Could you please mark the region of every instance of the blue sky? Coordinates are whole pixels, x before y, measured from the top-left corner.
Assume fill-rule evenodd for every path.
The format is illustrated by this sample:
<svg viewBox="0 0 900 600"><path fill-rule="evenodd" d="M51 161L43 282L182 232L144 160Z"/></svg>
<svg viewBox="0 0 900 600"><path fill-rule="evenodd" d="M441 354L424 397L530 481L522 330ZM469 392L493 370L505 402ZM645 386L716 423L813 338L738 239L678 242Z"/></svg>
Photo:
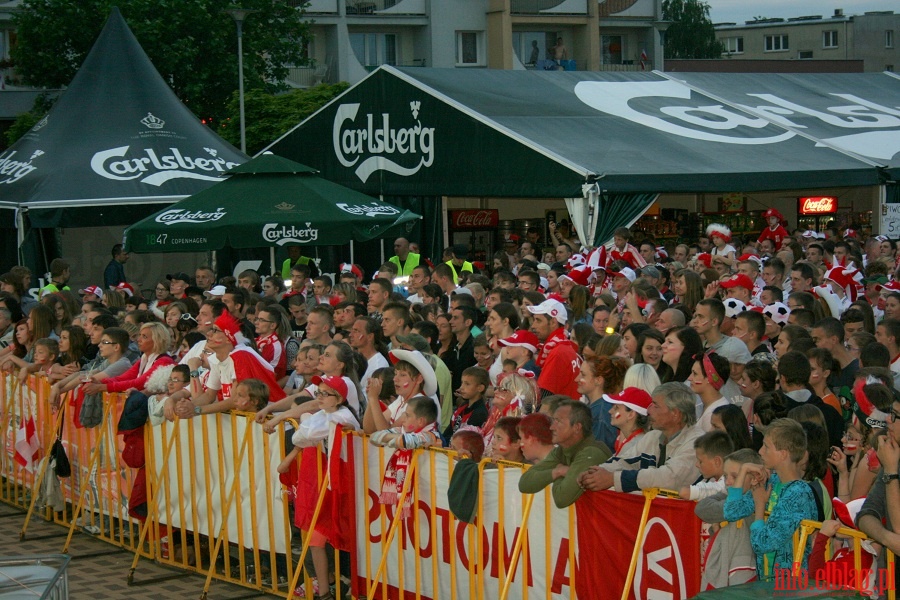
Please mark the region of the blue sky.
<svg viewBox="0 0 900 600"><path fill-rule="evenodd" d="M781 0L706 0L711 7L710 16L714 23L727 22L741 23L759 16L770 18L785 18L812 15L828 16L833 14L835 8L844 8L844 15L861 14L867 11L875 11L892 10L900 13L900 3L895 0L792 0L788 2Z"/></svg>

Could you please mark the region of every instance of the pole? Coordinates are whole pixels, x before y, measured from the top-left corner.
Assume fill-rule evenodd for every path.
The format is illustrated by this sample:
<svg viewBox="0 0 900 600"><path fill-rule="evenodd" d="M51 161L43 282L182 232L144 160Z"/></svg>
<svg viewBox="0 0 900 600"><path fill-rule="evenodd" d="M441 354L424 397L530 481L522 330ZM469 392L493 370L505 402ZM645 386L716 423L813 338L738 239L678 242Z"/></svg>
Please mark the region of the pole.
<svg viewBox="0 0 900 600"><path fill-rule="evenodd" d="M246 141L245 118L244 95L243 57L242 46L242 26L243 20L236 20L238 41L238 56L239 78L239 107L240 129L240 136L241 152L246 154Z"/></svg>

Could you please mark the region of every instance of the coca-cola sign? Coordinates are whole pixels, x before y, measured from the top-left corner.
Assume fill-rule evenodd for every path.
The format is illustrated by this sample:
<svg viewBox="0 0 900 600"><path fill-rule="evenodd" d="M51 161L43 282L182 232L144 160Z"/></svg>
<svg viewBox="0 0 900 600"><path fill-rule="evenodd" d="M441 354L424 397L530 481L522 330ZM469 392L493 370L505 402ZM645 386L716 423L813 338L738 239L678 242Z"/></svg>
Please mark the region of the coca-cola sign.
<svg viewBox="0 0 900 600"><path fill-rule="evenodd" d="M809 215L828 214L836 212L838 205L838 201L836 197L822 196L804 197L799 198L799 206L798 211L800 215Z"/></svg>
<svg viewBox="0 0 900 600"><path fill-rule="evenodd" d="M485 209L483 210L465 210L451 211L451 226L455 229L484 229L493 228L497 226L499 222L499 211L495 209Z"/></svg>

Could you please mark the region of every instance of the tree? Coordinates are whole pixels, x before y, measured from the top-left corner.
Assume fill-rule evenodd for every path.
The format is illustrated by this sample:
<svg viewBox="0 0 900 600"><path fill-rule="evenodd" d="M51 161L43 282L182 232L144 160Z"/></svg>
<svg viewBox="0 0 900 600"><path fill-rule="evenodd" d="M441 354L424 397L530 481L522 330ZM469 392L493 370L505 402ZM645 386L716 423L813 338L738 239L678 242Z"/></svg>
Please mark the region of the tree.
<svg viewBox="0 0 900 600"><path fill-rule="evenodd" d="M222 12L233 3L228 0L24 0L15 20L18 41L12 56L15 66L25 83L39 87L58 88L69 84L104 26L112 6L118 6L129 26L157 69L184 103L199 117L209 122L217 122L224 115L227 102L238 85L236 26L231 17ZM299 3L280 0L241 0L241 7L258 11L248 17L243 26L245 85L248 89L279 89L289 66L307 64L302 52L310 31L301 10L290 5Z"/></svg>
<svg viewBox="0 0 900 600"><path fill-rule="evenodd" d="M723 50L721 43L716 40L714 28L709 16L709 5L701 0L662 0L663 19L673 23L666 32L665 47L665 59L705 59L720 58Z"/></svg>
<svg viewBox="0 0 900 600"><path fill-rule="evenodd" d="M287 132L349 87L347 83L337 84L321 84L307 89L295 90L287 94L273 95L260 90L255 90L245 94L245 106L247 150L250 155L255 154ZM220 123L217 132L225 139L237 146L240 138L238 97L235 92L228 106L228 112L230 117Z"/></svg>

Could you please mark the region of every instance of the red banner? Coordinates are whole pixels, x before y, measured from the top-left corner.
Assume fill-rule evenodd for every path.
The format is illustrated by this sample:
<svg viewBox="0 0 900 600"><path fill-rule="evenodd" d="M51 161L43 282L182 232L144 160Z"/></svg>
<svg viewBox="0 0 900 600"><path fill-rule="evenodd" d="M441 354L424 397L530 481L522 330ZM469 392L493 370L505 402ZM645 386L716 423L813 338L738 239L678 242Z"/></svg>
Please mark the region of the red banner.
<svg viewBox="0 0 900 600"><path fill-rule="evenodd" d="M450 211L450 224L452 228L456 230L463 229L486 229L498 227L499 219L499 211L495 209L485 209L481 210L462 210Z"/></svg>
<svg viewBox="0 0 900 600"><path fill-rule="evenodd" d="M586 493L576 502L578 553L581 558L577 572L576 590L594 590L593 598L621 598L638 532L645 500L644 496L605 491ZM655 499L652 503L646 527L643 534L630 598L637 600L666 597L677 599L693 597L700 592L700 532L701 522L694 514L695 503L681 500Z"/></svg>

